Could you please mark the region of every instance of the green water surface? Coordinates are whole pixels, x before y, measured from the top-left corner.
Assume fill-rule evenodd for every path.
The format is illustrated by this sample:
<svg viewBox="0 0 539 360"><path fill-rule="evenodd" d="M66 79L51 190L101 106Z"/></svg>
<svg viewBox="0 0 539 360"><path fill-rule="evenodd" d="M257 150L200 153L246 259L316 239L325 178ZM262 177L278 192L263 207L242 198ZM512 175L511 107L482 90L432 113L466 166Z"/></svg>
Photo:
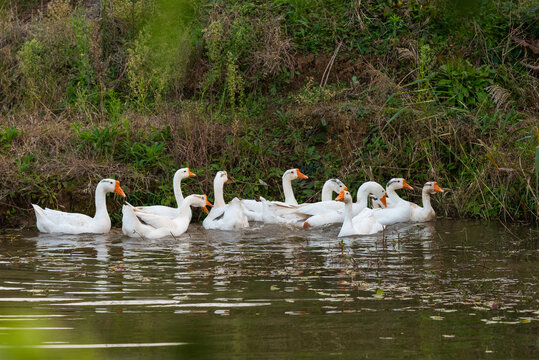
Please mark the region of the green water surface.
<svg viewBox="0 0 539 360"><path fill-rule="evenodd" d="M131 239L114 230L108 235L61 236L28 232L9 232L0 236L0 359L407 359L530 359L539 357L539 304L537 295L539 270L538 229L515 225L507 228L501 224L444 220L426 224L393 226L378 236L338 239L338 227L309 231L261 225L239 232L206 231L194 224L182 238L158 240Z"/></svg>

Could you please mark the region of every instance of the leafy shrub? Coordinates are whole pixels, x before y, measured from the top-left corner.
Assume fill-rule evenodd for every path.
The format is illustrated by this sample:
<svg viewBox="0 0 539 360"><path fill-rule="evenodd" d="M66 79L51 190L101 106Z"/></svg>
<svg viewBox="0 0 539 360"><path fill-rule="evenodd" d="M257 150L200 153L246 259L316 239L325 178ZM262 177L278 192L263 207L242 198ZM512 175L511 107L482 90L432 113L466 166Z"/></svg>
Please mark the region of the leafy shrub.
<svg viewBox="0 0 539 360"><path fill-rule="evenodd" d="M178 94L181 90L194 43L197 36L194 14L198 2L163 0L156 0L150 14L146 14L148 20L141 30L132 44L128 49L127 72L131 94L141 110L153 102L160 103L172 89Z"/></svg>
<svg viewBox="0 0 539 360"><path fill-rule="evenodd" d="M94 126L90 129L83 129L79 123L74 123L73 127L79 140L78 145L79 149L85 148L89 148L93 150L96 155L113 155L116 145L120 140L122 133L116 126L107 124L101 128Z"/></svg>
<svg viewBox="0 0 539 360"><path fill-rule="evenodd" d="M474 107L479 105L488 99L488 95L486 87L492 84L492 79L494 75L494 71L488 66L484 65L479 67L473 67L468 61L459 60L442 65L438 70L433 77L434 90L438 98L443 102L449 105L461 107Z"/></svg>

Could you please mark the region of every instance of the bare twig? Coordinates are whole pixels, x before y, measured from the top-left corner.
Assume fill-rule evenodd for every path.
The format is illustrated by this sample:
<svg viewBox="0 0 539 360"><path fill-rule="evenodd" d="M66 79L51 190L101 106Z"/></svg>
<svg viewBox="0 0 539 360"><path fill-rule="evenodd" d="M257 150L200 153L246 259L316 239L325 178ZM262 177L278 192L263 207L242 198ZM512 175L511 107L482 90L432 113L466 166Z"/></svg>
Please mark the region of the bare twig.
<svg viewBox="0 0 539 360"><path fill-rule="evenodd" d="M331 58L326 67L322 76L322 81L321 79L320 87L325 87L327 83L331 69L332 68L338 53L343 43L342 39L337 45Z"/></svg>

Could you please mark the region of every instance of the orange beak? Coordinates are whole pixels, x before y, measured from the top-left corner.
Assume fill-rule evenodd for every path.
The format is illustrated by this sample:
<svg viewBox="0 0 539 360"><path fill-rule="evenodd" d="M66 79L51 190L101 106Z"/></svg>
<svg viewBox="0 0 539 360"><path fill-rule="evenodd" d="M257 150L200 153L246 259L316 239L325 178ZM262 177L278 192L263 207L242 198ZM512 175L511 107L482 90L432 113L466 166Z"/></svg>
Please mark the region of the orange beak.
<svg viewBox="0 0 539 360"><path fill-rule="evenodd" d="M409 184L408 185L404 179L403 180L403 188L404 188L408 189L413 190L413 189Z"/></svg>
<svg viewBox="0 0 539 360"><path fill-rule="evenodd" d="M344 190L346 190L347 192L348 189L345 185Z"/></svg>
<svg viewBox="0 0 539 360"><path fill-rule="evenodd" d="M442 192L445 191L441 188L439 186L437 182L434 182L434 191L437 192Z"/></svg>
<svg viewBox="0 0 539 360"><path fill-rule="evenodd" d="M385 192L382 198L380 198L380 200L384 206L385 207L387 207L387 200L386 202L387 195Z"/></svg>
<svg viewBox="0 0 539 360"><path fill-rule="evenodd" d="M298 178L303 179L308 179L308 178L305 174L301 173L299 169L297 167L296 169Z"/></svg>
<svg viewBox="0 0 539 360"><path fill-rule="evenodd" d="M346 190L342 190L339 194L335 200L338 201L343 201L344 199L344 191Z"/></svg>
<svg viewBox="0 0 539 360"><path fill-rule="evenodd" d="M192 173L188 168L188 176L191 177L196 177L196 174Z"/></svg>
<svg viewBox="0 0 539 360"><path fill-rule="evenodd" d="M118 181L116 181L115 190L114 188L114 193L116 193L122 196L122 197L126 197L125 193L124 192L120 186L120 182Z"/></svg>
<svg viewBox="0 0 539 360"><path fill-rule="evenodd" d="M229 181L228 177L225 183L226 184L230 184L230 179Z"/></svg>
<svg viewBox="0 0 539 360"><path fill-rule="evenodd" d="M204 196L206 200L206 203L204 207L203 208L204 211L208 214L209 214L209 210L205 207L208 206L212 206L213 208L213 205L207 200L207 196L205 194Z"/></svg>

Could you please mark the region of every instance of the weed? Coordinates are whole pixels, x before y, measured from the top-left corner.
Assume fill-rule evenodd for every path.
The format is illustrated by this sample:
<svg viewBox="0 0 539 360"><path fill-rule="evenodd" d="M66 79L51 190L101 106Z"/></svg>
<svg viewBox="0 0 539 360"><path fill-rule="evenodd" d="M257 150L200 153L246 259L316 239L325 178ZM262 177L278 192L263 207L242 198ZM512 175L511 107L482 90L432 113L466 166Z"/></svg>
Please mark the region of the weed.
<svg viewBox="0 0 539 360"><path fill-rule="evenodd" d="M491 85L494 72L490 67L486 66L475 67L466 61L458 60L441 66L433 77L434 90L438 98L442 101L451 106L476 107L480 105L489 98L486 88Z"/></svg>
<svg viewBox="0 0 539 360"><path fill-rule="evenodd" d="M16 125L11 127L7 127L3 129L0 129L0 147L9 147L15 138L21 134L21 132L17 129Z"/></svg>

